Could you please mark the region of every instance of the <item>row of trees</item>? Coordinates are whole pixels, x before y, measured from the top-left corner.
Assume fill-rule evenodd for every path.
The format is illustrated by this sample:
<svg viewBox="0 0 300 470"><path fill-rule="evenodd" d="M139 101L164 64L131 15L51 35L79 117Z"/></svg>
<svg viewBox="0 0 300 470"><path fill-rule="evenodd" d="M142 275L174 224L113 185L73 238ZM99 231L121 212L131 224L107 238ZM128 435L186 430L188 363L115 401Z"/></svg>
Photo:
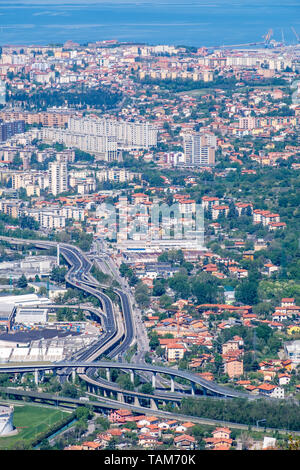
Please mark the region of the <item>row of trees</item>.
<svg viewBox="0 0 300 470"><path fill-rule="evenodd" d="M71 229L73 230L59 232L54 234L54 239L59 242L66 243L72 243L76 245L83 251L89 251L91 248L93 240L93 235L92 233L88 233L83 230Z"/></svg>
<svg viewBox="0 0 300 470"><path fill-rule="evenodd" d="M300 409L298 405L287 400L276 401L272 401L264 399L260 399L249 401L246 399L237 398L233 400L219 400L211 398L206 398L199 400L191 398L184 398L181 403L180 409L180 413L187 415L197 416L205 418L220 420L237 423L246 424L250 426L255 426L258 420L265 419L264 423L266 427L296 431L299 429Z"/></svg>
<svg viewBox="0 0 300 470"><path fill-rule="evenodd" d="M25 109L32 109L32 108L43 111L50 107L63 107L67 101L69 106L81 109L86 109L86 106L97 108L113 107L118 103L121 98L121 94L111 92L108 88L100 87L91 89L87 88L61 88L59 91L55 90L45 90L39 89L36 91L29 93L20 90L12 93L9 97L9 101L14 102L21 102Z"/></svg>

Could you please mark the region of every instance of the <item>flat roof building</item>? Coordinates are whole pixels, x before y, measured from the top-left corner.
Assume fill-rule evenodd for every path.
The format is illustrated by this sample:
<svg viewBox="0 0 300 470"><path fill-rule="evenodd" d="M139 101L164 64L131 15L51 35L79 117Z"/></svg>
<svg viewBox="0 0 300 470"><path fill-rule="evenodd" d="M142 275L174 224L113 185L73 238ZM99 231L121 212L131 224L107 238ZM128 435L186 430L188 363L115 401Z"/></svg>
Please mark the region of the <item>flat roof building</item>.
<svg viewBox="0 0 300 470"><path fill-rule="evenodd" d="M48 318L48 309L43 309L23 308L17 308L16 314L15 317L15 323L20 323L25 325L28 324L44 324L47 322Z"/></svg>

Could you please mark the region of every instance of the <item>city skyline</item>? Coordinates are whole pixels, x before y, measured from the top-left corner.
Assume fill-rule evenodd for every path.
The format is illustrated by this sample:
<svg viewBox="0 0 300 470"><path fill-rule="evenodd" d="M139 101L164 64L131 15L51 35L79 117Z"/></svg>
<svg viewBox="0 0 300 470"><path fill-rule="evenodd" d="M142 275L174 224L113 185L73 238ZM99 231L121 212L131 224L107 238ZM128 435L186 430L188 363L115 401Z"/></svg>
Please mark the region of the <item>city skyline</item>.
<svg viewBox="0 0 300 470"><path fill-rule="evenodd" d="M34 2L0 3L0 386L0 450L97 451L97 463L141 466L150 460L150 464L201 464L203 452L228 451L233 462L240 451L300 449L300 216L300 43L299 4L267 0L203 1L184 4L181 0L121 2Z"/></svg>

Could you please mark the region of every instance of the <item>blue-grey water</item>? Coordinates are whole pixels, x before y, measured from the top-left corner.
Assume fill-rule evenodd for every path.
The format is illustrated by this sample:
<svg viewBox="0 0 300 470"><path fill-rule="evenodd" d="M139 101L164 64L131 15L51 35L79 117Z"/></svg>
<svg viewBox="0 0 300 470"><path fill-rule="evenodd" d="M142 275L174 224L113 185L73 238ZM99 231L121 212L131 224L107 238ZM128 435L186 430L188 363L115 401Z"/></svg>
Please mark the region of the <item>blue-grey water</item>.
<svg viewBox="0 0 300 470"><path fill-rule="evenodd" d="M300 36L300 0L186 0L154 0L150 1L138 0L134 1L124 0L97 1L87 0L36 0L10 1L0 0L0 45L9 44L39 44L62 43L70 39L76 42L82 43L112 39L131 42L141 42L151 44L171 44L175 45L206 46L240 44L256 41L262 41L262 37L270 28L274 31L273 39L280 41L284 39L286 43L294 44L298 41L290 26L293 26Z"/></svg>

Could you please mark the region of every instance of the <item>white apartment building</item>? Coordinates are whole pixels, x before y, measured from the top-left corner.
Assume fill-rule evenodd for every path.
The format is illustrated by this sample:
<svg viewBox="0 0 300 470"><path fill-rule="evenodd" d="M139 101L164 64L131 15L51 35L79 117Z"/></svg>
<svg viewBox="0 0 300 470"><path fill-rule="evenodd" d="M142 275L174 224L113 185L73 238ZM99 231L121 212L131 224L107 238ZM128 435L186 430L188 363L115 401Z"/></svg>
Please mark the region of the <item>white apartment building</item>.
<svg viewBox="0 0 300 470"><path fill-rule="evenodd" d="M257 209L253 210L253 224L260 223L264 226L268 226L270 223L275 222L280 222L280 215L276 213L271 213L271 212L267 210L262 210Z"/></svg>
<svg viewBox="0 0 300 470"><path fill-rule="evenodd" d="M0 104L5 105L6 103L6 83L4 81L0 80Z"/></svg>
<svg viewBox="0 0 300 470"><path fill-rule="evenodd" d="M67 164L64 162L51 162L49 165L49 174L50 192L55 196L68 190L68 177Z"/></svg>
<svg viewBox="0 0 300 470"><path fill-rule="evenodd" d="M96 175L97 178L100 182L107 181L120 183L134 180L135 179L141 179L141 173L134 173L122 168L120 169L115 169L111 168L113 169L104 169L97 172Z"/></svg>
<svg viewBox="0 0 300 470"><path fill-rule="evenodd" d="M65 206L61 207L57 206L58 207L52 207L41 209L34 209L26 210L26 214L29 215L39 222L40 226L47 229L64 228L66 224L66 219L71 219L77 221L82 221L86 218L86 213L84 209L76 206Z"/></svg>
<svg viewBox="0 0 300 470"><path fill-rule="evenodd" d="M96 182L94 178L88 178L90 179L79 181L77 181L76 185L77 189L77 193L80 194L84 195L87 194L94 192L96 189Z"/></svg>
<svg viewBox="0 0 300 470"><path fill-rule="evenodd" d="M45 209L31 209L25 211L26 215L33 217L39 224L41 228L52 229L59 229L65 227L66 217L60 214L60 209L47 208Z"/></svg>
<svg viewBox="0 0 300 470"><path fill-rule="evenodd" d="M227 205L213 205L212 208L212 218L213 220L217 220L220 215L227 217L229 212L229 206Z"/></svg>
<svg viewBox="0 0 300 470"><path fill-rule="evenodd" d="M198 167L199 166L209 166L215 164L215 150L216 146L215 139L215 135L213 139L213 137L209 135L197 133L198 134L188 134L184 136L184 144L185 164Z"/></svg>
<svg viewBox="0 0 300 470"><path fill-rule="evenodd" d="M78 221L83 221L85 217L85 213L84 209L78 207L70 206L63 206L60 211L60 215L66 218L67 219L72 219Z"/></svg>
<svg viewBox="0 0 300 470"><path fill-rule="evenodd" d="M284 343L284 351L286 358L291 360L294 366L297 366L300 362L300 340L295 340L295 341Z"/></svg>
<svg viewBox="0 0 300 470"><path fill-rule="evenodd" d="M57 229L64 228L66 219L63 215L56 214L50 211L40 211L39 216L39 222L41 227L49 229Z"/></svg>
<svg viewBox="0 0 300 470"><path fill-rule="evenodd" d="M39 195L38 187L40 191L41 189L46 189L49 185L49 178L47 172L44 172L31 170L29 171L17 171L12 174L12 187L14 190L18 190L21 188L25 188L28 196L35 195Z"/></svg>
<svg viewBox="0 0 300 470"><path fill-rule="evenodd" d="M203 196L202 199L202 206L205 210L209 210L212 209L212 206L220 204L219 203L219 198L217 197Z"/></svg>
<svg viewBox="0 0 300 470"><path fill-rule="evenodd" d="M144 149L148 149L153 146L157 146L157 129L151 124L147 122L132 122L112 120L113 119L81 118L73 117L69 119L68 126L68 131L76 134L78 133L90 136L99 136L115 137L118 145L119 149L127 148Z"/></svg>
<svg viewBox="0 0 300 470"><path fill-rule="evenodd" d="M33 185L29 184L31 185L26 186L26 192L27 196L40 196L40 190L39 186Z"/></svg>
<svg viewBox="0 0 300 470"><path fill-rule="evenodd" d="M77 148L88 153L94 154L99 157L107 161L118 160L119 156L116 137L111 135L100 135L84 133L84 129L79 126L79 130L75 131L70 129L48 128L45 127L40 130L39 135L40 139L50 143L57 142L62 143L70 148Z"/></svg>

